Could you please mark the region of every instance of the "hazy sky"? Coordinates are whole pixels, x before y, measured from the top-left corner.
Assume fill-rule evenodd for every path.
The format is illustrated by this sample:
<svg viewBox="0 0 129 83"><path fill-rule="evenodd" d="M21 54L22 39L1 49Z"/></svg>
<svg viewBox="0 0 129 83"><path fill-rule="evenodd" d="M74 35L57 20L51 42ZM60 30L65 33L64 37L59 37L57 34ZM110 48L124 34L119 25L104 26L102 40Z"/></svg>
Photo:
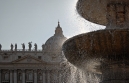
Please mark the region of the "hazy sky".
<svg viewBox="0 0 129 83"><path fill-rule="evenodd" d="M39 50L41 47L41 45L45 43L47 39L53 36L56 26L57 28L58 19L60 22L60 26L62 27L64 35L68 38L82 33L87 32L98 29L99 28L103 28L103 27L95 25L87 21L86 21L77 14L75 6L77 1L78 0L0 0L0 44L2 44L2 48L5 49L10 49L10 45L11 43L13 44L17 43L18 45L18 49L21 49L21 43L25 43L27 49L28 47L28 42L32 41L33 43L31 44L37 43ZM34 48L34 47L35 46L31 47Z"/></svg>

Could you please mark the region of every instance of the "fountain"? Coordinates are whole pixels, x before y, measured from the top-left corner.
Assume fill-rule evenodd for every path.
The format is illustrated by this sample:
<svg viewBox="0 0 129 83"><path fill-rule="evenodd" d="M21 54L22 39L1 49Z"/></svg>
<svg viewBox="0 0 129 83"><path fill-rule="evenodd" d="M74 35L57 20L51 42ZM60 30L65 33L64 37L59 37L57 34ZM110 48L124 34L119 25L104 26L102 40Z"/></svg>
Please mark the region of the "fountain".
<svg viewBox="0 0 129 83"><path fill-rule="evenodd" d="M78 35L71 38L66 41L63 45L63 50L66 57L68 61L77 67L84 71L85 71L88 83L129 83L129 0L78 0L77 5L77 10L80 15L87 20L98 24L105 25L107 29L95 31Z"/></svg>

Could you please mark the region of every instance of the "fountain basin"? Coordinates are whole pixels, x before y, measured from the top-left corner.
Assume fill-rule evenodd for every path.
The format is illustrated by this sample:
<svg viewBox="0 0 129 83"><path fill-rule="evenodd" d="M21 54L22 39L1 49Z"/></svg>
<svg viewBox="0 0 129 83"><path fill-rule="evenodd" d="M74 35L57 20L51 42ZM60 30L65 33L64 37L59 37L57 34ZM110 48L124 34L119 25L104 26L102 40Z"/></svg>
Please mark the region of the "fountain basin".
<svg viewBox="0 0 129 83"><path fill-rule="evenodd" d="M129 30L127 29L114 29L110 30L109 29L105 30L100 30L92 32L81 34L73 37L67 40L63 45L63 51L68 61L79 68L83 69L84 70L92 72L101 74L108 69L108 70L111 69L111 71L116 71L117 69L121 70L124 69L125 71L129 71Z"/></svg>
<svg viewBox="0 0 129 83"><path fill-rule="evenodd" d="M129 21L129 0L78 0L77 5L77 7L76 7L79 14L81 16L85 19L91 22L98 24L105 25L105 26L109 23L109 19L111 20L112 18L112 21L116 20L118 17L118 15L115 16L115 15L118 11L120 13L124 12L123 14L119 14L121 15L125 14L126 18L125 17L126 21ZM107 7L111 4L113 4L112 7L113 8L114 8L113 6L116 6L114 5L118 4L115 8L116 9L110 9ZM122 4L124 8L122 9L121 5L122 7Z"/></svg>

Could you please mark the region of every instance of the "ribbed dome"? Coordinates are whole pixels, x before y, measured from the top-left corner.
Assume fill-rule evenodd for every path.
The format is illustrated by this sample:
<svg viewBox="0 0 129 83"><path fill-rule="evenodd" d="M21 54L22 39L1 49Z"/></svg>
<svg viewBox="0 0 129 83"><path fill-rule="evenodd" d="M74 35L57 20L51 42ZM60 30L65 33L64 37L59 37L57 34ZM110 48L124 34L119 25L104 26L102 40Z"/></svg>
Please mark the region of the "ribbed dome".
<svg viewBox="0 0 129 83"><path fill-rule="evenodd" d="M51 37L46 41L45 46L45 50L51 51L60 50L61 50L62 46L62 45L67 38L63 35L63 32L61 27L60 26L59 22L58 21L58 26L56 28L54 36Z"/></svg>

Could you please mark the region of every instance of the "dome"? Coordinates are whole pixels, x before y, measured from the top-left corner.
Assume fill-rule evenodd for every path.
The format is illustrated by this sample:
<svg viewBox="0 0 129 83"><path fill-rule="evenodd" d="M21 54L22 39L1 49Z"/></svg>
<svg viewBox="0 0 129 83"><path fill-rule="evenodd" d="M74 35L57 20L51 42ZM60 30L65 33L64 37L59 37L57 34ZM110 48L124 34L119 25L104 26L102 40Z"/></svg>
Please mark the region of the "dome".
<svg viewBox="0 0 129 83"><path fill-rule="evenodd" d="M59 22L58 21L58 26L56 28L54 36L51 37L46 41L44 50L50 51L54 51L63 50L61 49L64 42L67 38L63 35L63 32L61 27L60 26Z"/></svg>

